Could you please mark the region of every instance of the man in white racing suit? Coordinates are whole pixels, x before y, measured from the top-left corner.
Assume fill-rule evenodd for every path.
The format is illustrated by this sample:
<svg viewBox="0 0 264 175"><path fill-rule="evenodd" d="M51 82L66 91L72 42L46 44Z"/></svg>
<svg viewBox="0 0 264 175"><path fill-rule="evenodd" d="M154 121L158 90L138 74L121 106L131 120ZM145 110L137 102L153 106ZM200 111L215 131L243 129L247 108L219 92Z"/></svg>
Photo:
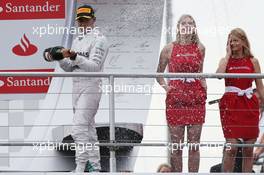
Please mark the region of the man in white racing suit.
<svg viewBox="0 0 264 175"><path fill-rule="evenodd" d="M76 144L76 153L75 157L76 167L75 172L83 172L88 164L89 166L89 171L100 171L101 168L100 163L99 147L92 146L93 149L86 150L86 147L91 148L92 145L98 141L95 125L95 115L98 109L101 96L101 79L93 77L73 77L73 107L74 115L73 119L72 136ZM108 45L105 37L97 31L95 31L95 17L93 7L85 5L78 8L77 13L77 19L78 25L83 31L87 30L84 35L77 37L73 42L71 49L62 49L63 59L59 61L60 66L64 71L71 72L102 72L104 63L108 52Z"/></svg>

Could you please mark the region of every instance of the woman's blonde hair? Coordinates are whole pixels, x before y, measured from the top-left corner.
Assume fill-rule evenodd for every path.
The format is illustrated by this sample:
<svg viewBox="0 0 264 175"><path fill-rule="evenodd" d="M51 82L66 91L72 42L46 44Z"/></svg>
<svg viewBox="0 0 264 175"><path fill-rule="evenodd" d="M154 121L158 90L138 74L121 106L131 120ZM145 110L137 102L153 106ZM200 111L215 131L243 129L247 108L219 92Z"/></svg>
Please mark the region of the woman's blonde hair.
<svg viewBox="0 0 264 175"><path fill-rule="evenodd" d="M230 40L231 35L238 38L242 41L243 51L243 53L245 57L249 57L253 58L254 57L252 53L250 48L250 44L246 34L241 28L236 28L234 29L229 33L228 38L227 45Z"/></svg>
<svg viewBox="0 0 264 175"><path fill-rule="evenodd" d="M193 21L194 25L195 32L191 34L193 35L192 36L191 40L193 44L199 44L200 42L197 32L196 25L196 23L194 19L191 15L187 14L183 14L185 15L182 15L179 19L177 23L177 27L176 40L175 42L178 44L180 43L181 35L180 27L181 23L185 18L189 18Z"/></svg>
<svg viewBox="0 0 264 175"><path fill-rule="evenodd" d="M171 166L169 164L163 163L165 164L162 164L158 167L157 172L160 172L163 167L165 167L171 169Z"/></svg>

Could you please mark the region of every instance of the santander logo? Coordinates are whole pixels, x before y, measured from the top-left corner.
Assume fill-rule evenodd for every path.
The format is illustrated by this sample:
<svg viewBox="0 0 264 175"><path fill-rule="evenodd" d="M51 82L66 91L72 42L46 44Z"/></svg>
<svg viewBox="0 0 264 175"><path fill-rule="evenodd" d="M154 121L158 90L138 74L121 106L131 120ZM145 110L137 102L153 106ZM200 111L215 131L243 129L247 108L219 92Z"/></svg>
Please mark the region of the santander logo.
<svg viewBox="0 0 264 175"><path fill-rule="evenodd" d="M65 0L22 0L1 0L0 3L0 20L15 20L34 19L61 19L65 18Z"/></svg>
<svg viewBox="0 0 264 175"><path fill-rule="evenodd" d="M12 77L0 77L0 94L6 94L4 93L11 94L31 93L33 94L38 93L47 93L51 82L52 81L52 77L34 77L18 76L14 76ZM2 72L54 72L54 69L26 69L22 70L0 70L0 74Z"/></svg>
<svg viewBox="0 0 264 175"><path fill-rule="evenodd" d="M20 41L21 43L18 44L12 49L13 53L19 56L28 56L32 55L36 53L38 49L35 45L31 44L29 40L25 34L24 34Z"/></svg>
<svg viewBox="0 0 264 175"><path fill-rule="evenodd" d="M0 80L0 87L4 86L5 85L4 81Z"/></svg>

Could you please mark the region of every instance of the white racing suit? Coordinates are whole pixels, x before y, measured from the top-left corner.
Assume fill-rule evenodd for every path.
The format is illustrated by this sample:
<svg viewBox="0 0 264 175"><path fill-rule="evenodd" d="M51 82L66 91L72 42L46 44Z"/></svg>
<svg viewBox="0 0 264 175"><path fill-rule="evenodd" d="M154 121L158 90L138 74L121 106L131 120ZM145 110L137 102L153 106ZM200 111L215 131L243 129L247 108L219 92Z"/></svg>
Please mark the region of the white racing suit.
<svg viewBox="0 0 264 175"><path fill-rule="evenodd" d="M101 170L100 161L99 147L90 146L98 142L98 139L95 126L95 115L98 109L99 104L101 96L101 79L93 77L73 77L73 107L74 115L73 119L72 136L76 144L76 152L75 156L76 168L75 172L84 172L88 160L90 165L95 172ZM73 42L72 46L72 50L78 53L76 59L72 61L68 57L60 61L59 62L62 69L68 72L102 72L104 63L108 52L108 46L106 38L102 35L97 33L89 33L81 37L77 37Z"/></svg>

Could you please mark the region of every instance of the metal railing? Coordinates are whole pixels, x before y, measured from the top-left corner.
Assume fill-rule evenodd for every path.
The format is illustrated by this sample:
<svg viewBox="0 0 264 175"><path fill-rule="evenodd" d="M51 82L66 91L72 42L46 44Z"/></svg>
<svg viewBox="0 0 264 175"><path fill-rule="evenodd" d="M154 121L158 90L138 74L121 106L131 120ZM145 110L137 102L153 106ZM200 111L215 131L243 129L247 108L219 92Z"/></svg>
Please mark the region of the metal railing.
<svg viewBox="0 0 264 175"><path fill-rule="evenodd" d="M216 78L220 79L225 78L253 78L262 79L264 78L264 74L246 74L214 73L146 73L142 74L120 73L108 73L86 72L43 72L1 72L0 75L2 77L8 77L12 76L21 77L19 76L26 77L85 77L95 77L108 78L109 84L112 88L115 84L115 78L162 78L160 77L167 78L210 78L208 79ZM165 143L116 143L115 140L115 93L113 88L112 89L109 95L109 106L110 136L110 143L100 143L96 145L101 146L105 146L110 147L110 172L116 172L116 168L115 147L120 146L153 146L157 147L164 146L169 146ZM14 143L8 142L10 143L0 143L0 146L33 146L33 143ZM242 147L264 147L264 144L232 144L233 146ZM208 144L201 144L198 146L208 146ZM186 144L182 144L182 146L186 146Z"/></svg>
<svg viewBox="0 0 264 175"><path fill-rule="evenodd" d="M250 74L246 73L108 73L100 72L102 73L96 72L2 72L1 71L0 76L4 77L17 76L36 77L34 76L41 77L45 77L49 76L54 77L100 77L109 78L110 81L111 76L113 79L118 78L156 78L160 77L169 78L257 78L262 79L264 78L264 74L254 73Z"/></svg>

